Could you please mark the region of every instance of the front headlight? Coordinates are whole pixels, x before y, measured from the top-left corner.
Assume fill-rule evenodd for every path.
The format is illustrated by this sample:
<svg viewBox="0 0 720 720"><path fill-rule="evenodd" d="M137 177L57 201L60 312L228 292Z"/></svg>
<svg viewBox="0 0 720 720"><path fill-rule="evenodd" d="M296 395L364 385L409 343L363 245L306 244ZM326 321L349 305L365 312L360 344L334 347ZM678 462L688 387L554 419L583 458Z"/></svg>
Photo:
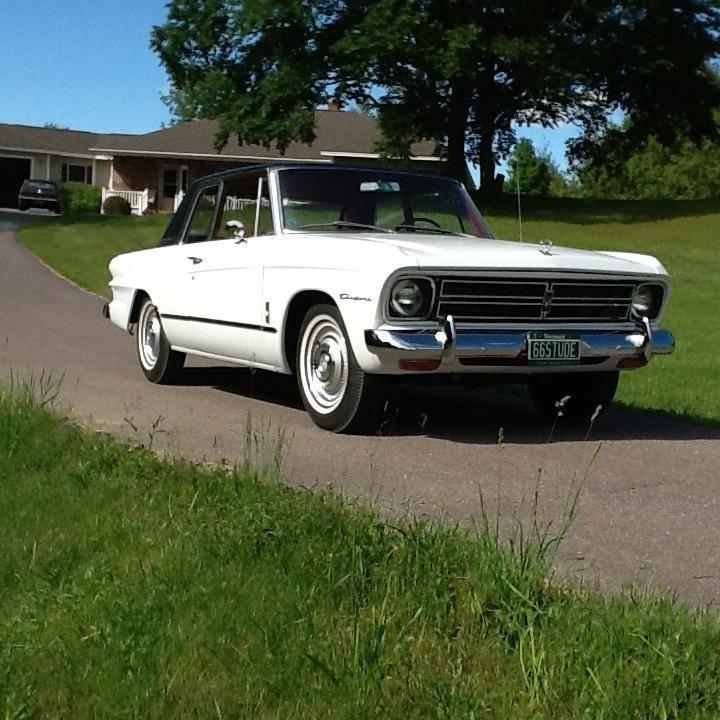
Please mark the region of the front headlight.
<svg viewBox="0 0 720 720"><path fill-rule="evenodd" d="M426 278L404 278L397 281L391 288L389 300L389 315L394 318L407 319L418 319L427 317L429 313L433 295L432 283Z"/></svg>
<svg viewBox="0 0 720 720"><path fill-rule="evenodd" d="M631 308L633 318L638 319L645 317L651 320L657 318L662 305L664 294L664 289L661 285L649 284L641 284L636 287L633 295Z"/></svg>

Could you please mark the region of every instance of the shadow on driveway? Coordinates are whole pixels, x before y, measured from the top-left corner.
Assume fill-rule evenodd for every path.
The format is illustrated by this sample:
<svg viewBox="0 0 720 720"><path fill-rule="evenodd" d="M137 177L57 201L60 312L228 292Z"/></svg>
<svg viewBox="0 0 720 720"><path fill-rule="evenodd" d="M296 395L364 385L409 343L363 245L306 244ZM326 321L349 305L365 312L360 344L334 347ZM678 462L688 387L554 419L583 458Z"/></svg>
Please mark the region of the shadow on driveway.
<svg viewBox="0 0 720 720"><path fill-rule="evenodd" d="M524 387L519 385L491 386L468 389L459 384L413 385L399 383L390 390L388 406L380 435L401 436L427 436L459 443L478 444L496 444L501 431L507 443L538 444L554 441L611 440L665 440L670 441L720 439L720 427L696 423L655 413L634 411L615 406L600 418L588 433L589 428L569 426L560 420L555 426L537 413ZM264 371L222 366L185 368L182 386L212 387L222 391L304 412L294 377Z"/></svg>

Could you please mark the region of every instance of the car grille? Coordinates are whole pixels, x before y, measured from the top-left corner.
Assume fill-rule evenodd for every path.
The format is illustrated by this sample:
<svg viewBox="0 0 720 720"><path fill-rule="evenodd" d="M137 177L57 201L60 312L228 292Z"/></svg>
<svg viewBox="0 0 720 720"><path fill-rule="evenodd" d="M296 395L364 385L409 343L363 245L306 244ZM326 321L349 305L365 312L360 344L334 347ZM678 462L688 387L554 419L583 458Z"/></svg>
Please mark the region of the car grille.
<svg viewBox="0 0 720 720"><path fill-rule="evenodd" d="M628 320L632 296L637 283L631 281L593 280L519 279L510 280L453 278L438 278L437 318L443 318L451 314L457 322L493 322L497 321L514 322L533 321L565 323L570 322L618 322Z"/></svg>

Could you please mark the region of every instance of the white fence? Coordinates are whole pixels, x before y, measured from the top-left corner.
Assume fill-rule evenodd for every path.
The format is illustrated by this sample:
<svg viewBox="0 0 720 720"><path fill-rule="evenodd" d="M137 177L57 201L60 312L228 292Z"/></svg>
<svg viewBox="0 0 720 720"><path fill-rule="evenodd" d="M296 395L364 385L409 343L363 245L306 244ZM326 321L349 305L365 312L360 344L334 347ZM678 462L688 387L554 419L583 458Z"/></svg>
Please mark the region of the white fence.
<svg viewBox="0 0 720 720"><path fill-rule="evenodd" d="M150 192L147 188L142 191L122 190L113 190L102 188L102 205L104 205L106 198L115 196L125 198L130 205L132 214L140 215L144 214L147 210L149 202L149 196Z"/></svg>
<svg viewBox="0 0 720 720"><path fill-rule="evenodd" d="M241 198L230 196L226 197L223 210L226 211L240 211L249 206L255 207L257 203L256 198ZM261 207L269 207L269 200L265 198L261 198Z"/></svg>

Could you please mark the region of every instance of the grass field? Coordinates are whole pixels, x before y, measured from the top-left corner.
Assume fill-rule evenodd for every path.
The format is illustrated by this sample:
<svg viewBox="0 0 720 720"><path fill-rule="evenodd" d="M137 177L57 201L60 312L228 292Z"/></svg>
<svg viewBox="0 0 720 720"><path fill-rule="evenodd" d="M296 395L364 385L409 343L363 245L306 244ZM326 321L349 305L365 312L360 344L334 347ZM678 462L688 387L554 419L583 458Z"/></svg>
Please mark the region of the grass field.
<svg viewBox="0 0 720 720"><path fill-rule="evenodd" d="M720 422L720 374L714 348L720 347L720 323L714 315L716 301L720 294L720 201L633 202L527 199L524 210L523 238L526 242L549 238L554 244L596 249L612 249L654 254L668 267L674 281L674 291L665 323L676 334L678 348L674 356L656 359L648 368L623 375L618 400L634 407L662 411L702 421ZM54 219L26 226L21 231L21 239L29 248L71 280L95 292L107 295L107 262L117 253L154 245L161 234L166 219L157 217L127 218ZM509 199L504 206L486 209L486 217L497 236L517 239L519 233L515 207Z"/></svg>
<svg viewBox="0 0 720 720"><path fill-rule="evenodd" d="M381 523L371 511L352 506L332 494L291 491L246 467L230 470L160 460L146 449L121 446L107 437L84 433L41 406L54 390L49 384L0 393L0 501L3 531L0 535L0 715L5 718L319 718L438 719L523 718L716 718L720 713L720 628L717 617L676 605L671 599L631 594L606 599L573 586L562 590L546 582L553 545L528 532L512 549L498 541L491 521L475 534L419 522Z"/></svg>

